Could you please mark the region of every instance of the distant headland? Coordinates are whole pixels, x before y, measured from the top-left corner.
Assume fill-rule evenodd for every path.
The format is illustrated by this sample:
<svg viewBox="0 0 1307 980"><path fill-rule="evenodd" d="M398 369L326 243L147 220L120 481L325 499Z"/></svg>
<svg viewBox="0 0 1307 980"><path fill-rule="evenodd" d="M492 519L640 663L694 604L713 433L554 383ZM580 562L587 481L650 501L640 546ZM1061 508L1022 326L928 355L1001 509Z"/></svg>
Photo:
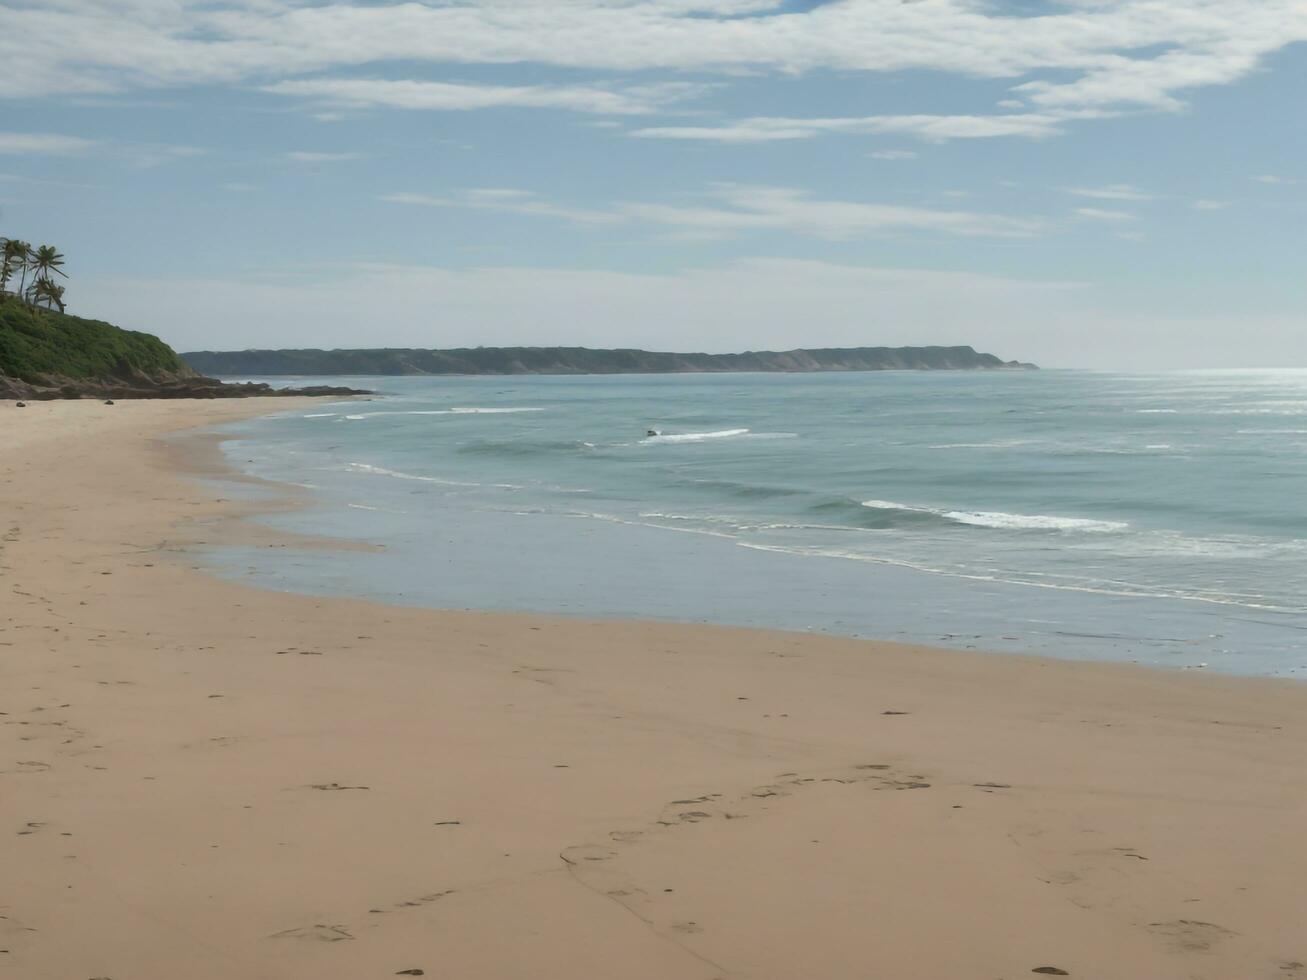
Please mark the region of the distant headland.
<svg viewBox="0 0 1307 980"><path fill-rule="evenodd" d="M0 400L13 401L90 398L221 398L295 394L327 396L369 394L355 389L323 387L275 390L267 384L229 384L200 375L159 338L143 332L125 330L105 322L66 314L64 301L65 287L53 277L67 278L64 255L51 245L36 246L12 237L0 236Z"/></svg>
<svg viewBox="0 0 1307 980"><path fill-rule="evenodd" d="M656 352L634 349L592 349L581 347L485 347L438 350L395 348L382 349L201 351L181 354L184 361L200 373L222 376L476 375L764 372L840 372L894 370L987 370L1036 369L1036 365L1015 361L1006 361L968 346L927 346L923 347L868 347L803 349L722 354Z"/></svg>

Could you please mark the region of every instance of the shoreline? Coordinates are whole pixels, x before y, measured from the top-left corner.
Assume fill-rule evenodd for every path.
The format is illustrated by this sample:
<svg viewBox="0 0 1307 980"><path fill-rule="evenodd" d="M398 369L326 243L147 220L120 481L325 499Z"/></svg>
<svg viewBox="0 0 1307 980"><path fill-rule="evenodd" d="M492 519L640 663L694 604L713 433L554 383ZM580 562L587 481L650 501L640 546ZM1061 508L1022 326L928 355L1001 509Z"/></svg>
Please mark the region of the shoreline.
<svg viewBox="0 0 1307 980"><path fill-rule="evenodd" d="M1098 979L1307 977L1298 911L1307 903L1307 861L1297 843L1307 802L1307 690L1297 683L724 627L413 609L255 589L192 570L184 549L210 537L233 541L240 508L183 474L159 441L169 434L295 405L276 403L40 403L0 430L0 596L0 656L8 683L0 697L0 862L0 977L360 978L422 968L427 976L522 977L1017 977L1043 965ZM287 536L244 527L255 546L278 547Z"/></svg>

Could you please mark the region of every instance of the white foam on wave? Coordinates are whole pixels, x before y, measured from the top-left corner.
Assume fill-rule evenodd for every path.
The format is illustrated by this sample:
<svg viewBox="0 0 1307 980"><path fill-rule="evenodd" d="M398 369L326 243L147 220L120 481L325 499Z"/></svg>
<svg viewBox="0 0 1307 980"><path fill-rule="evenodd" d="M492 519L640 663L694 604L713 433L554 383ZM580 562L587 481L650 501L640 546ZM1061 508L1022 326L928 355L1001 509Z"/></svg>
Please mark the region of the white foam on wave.
<svg viewBox="0 0 1307 980"><path fill-rule="evenodd" d="M1161 408L1159 409L1141 409L1137 410L1136 414L1178 414L1178 410L1169 408Z"/></svg>
<svg viewBox="0 0 1307 980"><path fill-rule="evenodd" d="M540 407L491 407L487 408L475 407L455 407L448 410L448 414L509 414L539 412L546 410Z"/></svg>
<svg viewBox="0 0 1307 980"><path fill-rule="evenodd" d="M364 463L350 462L346 466L350 471L388 477L396 479L407 480L448 486L467 487L479 487L478 483L455 481L429 476L417 475Z"/></svg>
<svg viewBox="0 0 1307 980"><path fill-rule="evenodd" d="M370 512L401 515L409 513L406 511L355 503L346 503L348 508Z"/></svg>
<svg viewBox="0 0 1307 980"><path fill-rule="evenodd" d="M1046 515L1024 515L999 512L981 512L947 511L942 516L959 523L1001 529L1025 529L1076 530L1102 532L1122 530L1130 526L1124 522L1050 516Z"/></svg>
<svg viewBox="0 0 1307 980"><path fill-rule="evenodd" d="M453 407L448 409L430 410L394 410L378 411L345 416L349 420L359 420L382 416L438 416L461 415L504 414L531 413L545 411L540 407Z"/></svg>
<svg viewBox="0 0 1307 980"><path fill-rule="evenodd" d="M303 415L302 418L307 419L334 417L340 413L327 412L325 413L315 413Z"/></svg>
<svg viewBox="0 0 1307 980"><path fill-rule="evenodd" d="M716 439L743 436L749 434L750 430L746 428L735 429L650 436L639 441L643 444L678 443L695 442Z"/></svg>
<svg viewBox="0 0 1307 980"><path fill-rule="evenodd" d="M861 506L873 509L891 510L938 514L942 516L943 511L932 508L915 506L884 500L869 500L861 502Z"/></svg>
<svg viewBox="0 0 1307 980"><path fill-rule="evenodd" d="M932 514L960 524L998 529L1013 529L1072 530L1102 532L1118 531L1127 528L1128 524L1123 522L1041 515L1029 515L982 511L974 512L917 506L882 500L862 501L862 506L875 509Z"/></svg>
<svg viewBox="0 0 1307 980"><path fill-rule="evenodd" d="M1022 440L1008 441L964 443L938 444L931 445L926 448L934 450L965 449L978 448L1009 448L1024 444Z"/></svg>

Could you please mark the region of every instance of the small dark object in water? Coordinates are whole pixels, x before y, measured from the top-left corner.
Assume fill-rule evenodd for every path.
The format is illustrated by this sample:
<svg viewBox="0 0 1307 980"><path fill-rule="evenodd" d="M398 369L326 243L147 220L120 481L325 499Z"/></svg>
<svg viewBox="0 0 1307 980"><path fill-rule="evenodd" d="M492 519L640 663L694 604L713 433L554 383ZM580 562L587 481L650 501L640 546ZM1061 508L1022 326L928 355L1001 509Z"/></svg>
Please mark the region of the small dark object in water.
<svg viewBox="0 0 1307 980"><path fill-rule="evenodd" d="M647 429L647 437L656 437L661 434L658 430L654 429Z"/></svg>
<svg viewBox="0 0 1307 980"><path fill-rule="evenodd" d="M26 403L22 401L17 401L15 407L18 408L23 408L28 407Z"/></svg>

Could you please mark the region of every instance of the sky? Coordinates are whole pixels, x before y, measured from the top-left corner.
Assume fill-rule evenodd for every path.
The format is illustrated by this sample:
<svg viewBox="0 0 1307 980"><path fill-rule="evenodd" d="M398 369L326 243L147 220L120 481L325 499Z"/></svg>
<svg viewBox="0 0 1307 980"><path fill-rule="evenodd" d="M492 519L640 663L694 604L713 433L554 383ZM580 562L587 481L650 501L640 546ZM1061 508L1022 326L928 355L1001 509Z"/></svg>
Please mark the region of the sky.
<svg viewBox="0 0 1307 980"><path fill-rule="evenodd" d="M156 333L178 348L568 345L710 351L955 343L1049 366L1111 369L1307 366L1307 0L339 0L0 0L0 234L58 247L66 256L68 311Z"/></svg>

